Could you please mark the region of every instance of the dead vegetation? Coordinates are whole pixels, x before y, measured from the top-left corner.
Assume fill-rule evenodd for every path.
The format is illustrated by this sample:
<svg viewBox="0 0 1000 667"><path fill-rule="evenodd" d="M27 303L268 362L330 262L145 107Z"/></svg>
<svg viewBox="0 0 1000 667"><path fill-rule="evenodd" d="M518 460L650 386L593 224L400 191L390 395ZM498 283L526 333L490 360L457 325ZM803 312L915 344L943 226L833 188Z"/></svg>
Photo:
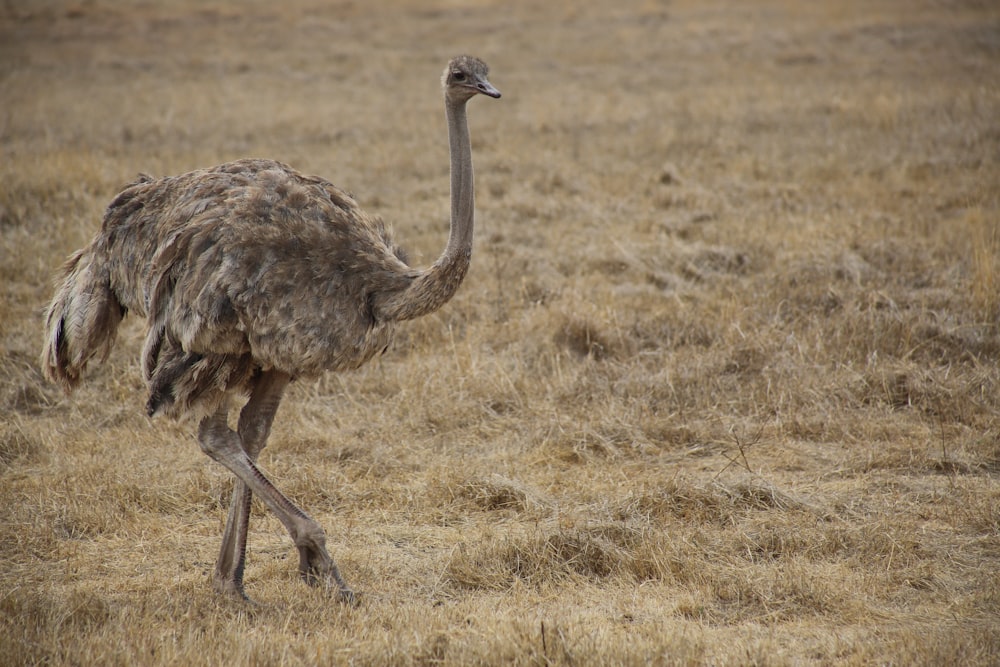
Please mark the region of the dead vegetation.
<svg viewBox="0 0 1000 667"><path fill-rule="evenodd" d="M613 3L594 4L396 3L390 17L376 6L310 2L158 3L12 2L0 9L0 337L0 664L996 664L1000 659L1000 282L1000 72L1000 14L988 3ZM110 197L139 171L165 175L245 156L273 157L330 178L388 221L418 264L435 258L447 234L447 152L435 78L443 60L460 51L486 58L504 99L475 109L478 238L472 269L458 296L443 311L406 327L388 355L357 373L294 384L261 462L277 483L328 528L330 550L365 597L356 610L300 585L282 526L256 507L246 586L262 605L252 610L218 601L208 584L231 481L198 451L190 425L146 420L138 360L142 322L128 321L112 358L70 399L42 381L37 366L42 312L56 267L91 236Z"/></svg>

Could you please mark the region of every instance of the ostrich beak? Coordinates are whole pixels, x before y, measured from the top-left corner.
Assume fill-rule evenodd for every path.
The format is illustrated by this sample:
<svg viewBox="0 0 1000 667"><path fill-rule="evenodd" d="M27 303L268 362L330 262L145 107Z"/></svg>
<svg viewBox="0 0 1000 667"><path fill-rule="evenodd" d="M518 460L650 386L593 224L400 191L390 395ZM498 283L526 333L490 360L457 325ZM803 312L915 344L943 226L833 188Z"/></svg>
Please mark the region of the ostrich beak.
<svg viewBox="0 0 1000 667"><path fill-rule="evenodd" d="M476 84L476 87L479 92L493 98L501 98L501 93L495 87L486 80L482 80Z"/></svg>

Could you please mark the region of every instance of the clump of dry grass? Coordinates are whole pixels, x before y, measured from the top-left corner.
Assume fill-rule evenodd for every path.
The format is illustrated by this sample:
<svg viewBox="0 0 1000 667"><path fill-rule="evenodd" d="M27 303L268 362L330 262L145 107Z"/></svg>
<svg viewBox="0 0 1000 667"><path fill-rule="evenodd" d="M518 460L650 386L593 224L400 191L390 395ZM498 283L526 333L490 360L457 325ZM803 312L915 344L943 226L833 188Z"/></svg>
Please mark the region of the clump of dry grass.
<svg viewBox="0 0 1000 667"><path fill-rule="evenodd" d="M484 510L511 510L517 512L522 512L540 503L535 494L524 485L499 475L494 474L484 479L474 479L463 482L457 489L457 497L470 502L475 506Z"/></svg>
<svg viewBox="0 0 1000 667"><path fill-rule="evenodd" d="M33 435L24 432L23 428L17 422L3 425L3 429L0 433L0 467L9 468L17 464L21 465L36 462L45 454L41 445Z"/></svg>
<svg viewBox="0 0 1000 667"><path fill-rule="evenodd" d="M991 219L980 209L973 209L967 215L968 225L971 229L972 261L973 265L971 281L972 291L972 303L979 312L984 323L992 326L994 332L1000 320L1000 258L1000 236L996 219Z"/></svg>
<svg viewBox="0 0 1000 667"><path fill-rule="evenodd" d="M559 327L554 337L554 342L559 346L564 348L576 356L593 359L600 362L613 354L613 346L607 337L592 323L576 319L571 319Z"/></svg>

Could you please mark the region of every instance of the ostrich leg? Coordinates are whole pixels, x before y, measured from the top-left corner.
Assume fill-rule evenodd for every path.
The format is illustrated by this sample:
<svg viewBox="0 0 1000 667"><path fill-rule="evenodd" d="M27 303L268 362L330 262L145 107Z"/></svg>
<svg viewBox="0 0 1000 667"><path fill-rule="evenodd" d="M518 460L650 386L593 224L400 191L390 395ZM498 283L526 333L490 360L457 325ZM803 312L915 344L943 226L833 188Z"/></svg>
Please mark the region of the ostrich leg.
<svg viewBox="0 0 1000 667"><path fill-rule="evenodd" d="M220 551L213 577L213 583L216 590L221 593L246 600L243 581L252 493L245 483L237 479L233 491ZM238 427L239 438L250 460L255 462L266 444L277 409L290 378L285 374L269 370L260 374L253 382L249 400L241 412Z"/></svg>
<svg viewBox="0 0 1000 667"><path fill-rule="evenodd" d="M226 410L220 410L213 415L202 420L198 429L198 440L202 449L207 455L227 468L253 493L259 496L285 527L299 551L300 557L299 571L304 581L310 585L325 584L329 586L336 585L340 599L346 602L354 602L354 593L342 578L336 565L325 548L325 534L320 525L301 510L277 489L257 467L245 450L238 434L228 427ZM242 513L243 509L237 508L236 513Z"/></svg>

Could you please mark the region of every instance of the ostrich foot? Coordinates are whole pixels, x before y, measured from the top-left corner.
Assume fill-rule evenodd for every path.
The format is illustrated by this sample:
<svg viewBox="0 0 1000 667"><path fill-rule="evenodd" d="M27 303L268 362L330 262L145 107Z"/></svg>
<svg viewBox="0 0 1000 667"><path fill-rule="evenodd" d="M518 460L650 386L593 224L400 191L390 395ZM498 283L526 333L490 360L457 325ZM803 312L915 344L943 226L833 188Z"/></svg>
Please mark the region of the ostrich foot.
<svg viewBox="0 0 1000 667"><path fill-rule="evenodd" d="M358 605L358 596L346 583L343 579L336 564L327 552L323 543L312 540L305 540L297 546L300 554L299 573L305 583L310 586L325 586L328 590L336 588L338 601L353 606Z"/></svg>
<svg viewBox="0 0 1000 667"><path fill-rule="evenodd" d="M231 578L225 577L217 572L213 577L213 588L217 594L234 601L256 604L245 592L242 581L237 581Z"/></svg>

